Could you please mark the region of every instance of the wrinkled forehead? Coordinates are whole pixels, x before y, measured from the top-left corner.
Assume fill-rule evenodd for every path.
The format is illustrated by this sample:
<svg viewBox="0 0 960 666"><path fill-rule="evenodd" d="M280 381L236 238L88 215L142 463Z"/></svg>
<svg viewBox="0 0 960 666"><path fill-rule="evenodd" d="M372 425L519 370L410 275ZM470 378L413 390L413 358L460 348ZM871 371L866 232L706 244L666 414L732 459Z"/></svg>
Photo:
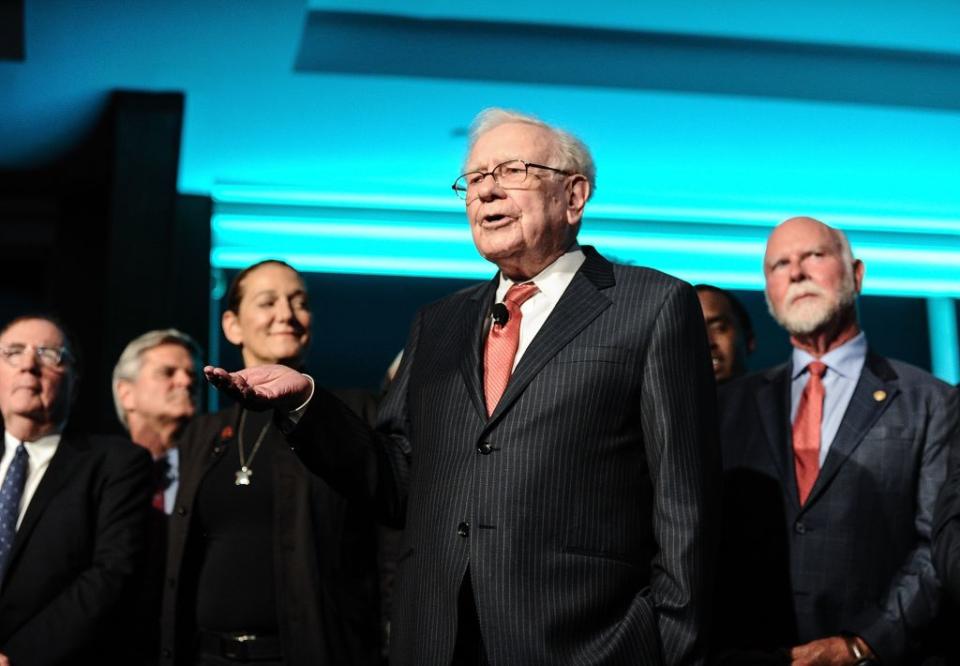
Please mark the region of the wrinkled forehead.
<svg viewBox="0 0 960 666"><path fill-rule="evenodd" d="M542 163L550 161L556 150L556 138L548 129L532 124L520 122L512 122L497 126L481 134L471 146L464 165L464 171L488 170L506 161L520 159L530 162Z"/></svg>
<svg viewBox="0 0 960 666"><path fill-rule="evenodd" d="M27 319L16 322L7 328L0 336L0 345L8 346L16 344L57 347L64 346L64 334L53 322L43 319Z"/></svg>
<svg viewBox="0 0 960 666"><path fill-rule="evenodd" d="M774 229L768 238L764 259L768 260L805 252L820 251L831 253L840 253L840 244L834 231L829 227L819 222L812 220L804 220L793 223L786 223Z"/></svg>

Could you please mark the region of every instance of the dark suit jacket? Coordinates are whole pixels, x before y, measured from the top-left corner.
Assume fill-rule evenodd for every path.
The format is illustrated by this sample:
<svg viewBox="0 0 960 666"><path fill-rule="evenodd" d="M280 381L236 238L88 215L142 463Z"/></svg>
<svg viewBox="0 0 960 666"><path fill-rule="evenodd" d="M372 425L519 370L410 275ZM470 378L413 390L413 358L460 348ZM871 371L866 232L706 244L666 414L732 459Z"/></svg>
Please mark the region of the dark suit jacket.
<svg viewBox="0 0 960 666"><path fill-rule="evenodd" d="M376 565L376 527L370 513L355 503L350 503L320 479L308 473L284 442L272 471L274 484L274 550L276 593L280 632L287 666L378 665L380 646L378 581ZM162 621L161 664L191 664L194 632L195 586L201 552L191 535L195 498L203 477L217 459L228 452L235 457L239 410L236 406L221 412L195 418L180 437L180 483L170 526ZM266 437L283 438L272 426ZM230 437L221 437L226 426L231 428Z"/></svg>
<svg viewBox="0 0 960 666"><path fill-rule="evenodd" d="M948 663L960 665L960 646L957 645L956 630L960 616L960 391L955 389L947 409L954 414L954 431L951 436L947 478L940 494L935 515L934 542L934 556L937 569L949 601L947 612L943 619L945 652L949 655Z"/></svg>
<svg viewBox="0 0 960 666"><path fill-rule="evenodd" d="M885 664L916 663L925 631L938 611L940 588L931 560L930 536L934 501L944 478L947 448L957 415L947 409L951 388L920 369L870 353L842 422L806 504L799 506L791 443L789 363L727 384L720 391L721 438L725 481L723 567L718 617L724 624L718 636L731 647L775 648L849 632L862 636Z"/></svg>
<svg viewBox="0 0 960 666"><path fill-rule="evenodd" d="M352 495L376 504L386 515L406 517L393 614L391 665L450 664L457 628L457 594L468 565L483 639L491 664L601 663L610 664L698 664L705 652L703 632L713 555L711 521L719 475L715 436L715 394L700 306L690 286L656 271L610 264L591 248L583 248L588 257L520 361L494 414L489 419L484 408L481 349L497 280L469 288L422 309L415 320L399 372L381 410L378 433L371 432L330 396L319 390L290 438L306 464Z"/></svg>
<svg viewBox="0 0 960 666"><path fill-rule="evenodd" d="M152 484L149 453L122 438L64 436L30 503L16 536L9 566L0 593L0 651L8 656L13 664L28 666L68 663L127 664L124 640L127 620L140 572Z"/></svg>

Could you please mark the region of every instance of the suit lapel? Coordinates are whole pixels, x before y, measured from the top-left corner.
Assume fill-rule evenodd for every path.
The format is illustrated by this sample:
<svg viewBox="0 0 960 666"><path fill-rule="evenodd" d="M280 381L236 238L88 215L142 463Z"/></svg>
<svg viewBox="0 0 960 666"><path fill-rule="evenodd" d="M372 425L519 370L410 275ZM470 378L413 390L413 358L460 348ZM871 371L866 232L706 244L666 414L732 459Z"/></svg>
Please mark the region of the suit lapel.
<svg viewBox="0 0 960 666"><path fill-rule="evenodd" d="M791 365L790 362L767 371L766 382L756 394L758 410L769 449L785 489L795 509L799 508L799 503L793 464L790 422L790 385Z"/></svg>
<svg viewBox="0 0 960 666"><path fill-rule="evenodd" d="M213 466L226 452L231 451L236 455L237 441L239 434L241 411L239 405L233 405L228 409L226 423L218 432L214 433L214 439L212 445L208 444L202 451L200 459L196 468L198 476L195 484L190 485L195 488L199 488L200 482ZM247 429L246 440L250 437L250 425L248 416L246 425ZM237 468L239 468L239 459L237 459Z"/></svg>
<svg viewBox="0 0 960 666"><path fill-rule="evenodd" d="M457 348L467 350L460 356L460 370L466 385L470 400L483 421L487 416L483 386L483 369L481 352L486 331L486 320L495 295L499 279L499 273L483 287L476 290L467 302L467 311L461 319L460 335L462 342Z"/></svg>
<svg viewBox="0 0 960 666"><path fill-rule="evenodd" d="M202 436L196 439L198 446L187 449L181 444L179 451L180 460L179 465L180 484L176 503L190 505L204 477L212 467L227 451L235 450L240 411L238 405L232 405L221 413L210 415L209 425L205 424Z"/></svg>
<svg viewBox="0 0 960 666"><path fill-rule="evenodd" d="M850 401L807 502L804 506L808 506L823 493L844 463L863 440L866 433L878 419L899 392L896 382L896 375L888 363L881 357L868 353L862 372ZM877 400L878 390L884 394L883 400Z"/></svg>
<svg viewBox="0 0 960 666"><path fill-rule="evenodd" d="M88 447L84 440L64 436L59 443L46 471L31 500L15 537L10 557L10 563L13 564L29 539L30 535L46 508L59 491L73 476L82 456L86 454Z"/></svg>
<svg viewBox="0 0 960 666"><path fill-rule="evenodd" d="M596 252L592 247L583 246L586 259L520 360L490 420L492 422L510 408L526 387L550 360L581 331L602 312L611 305L611 301L599 291L615 284L612 264Z"/></svg>

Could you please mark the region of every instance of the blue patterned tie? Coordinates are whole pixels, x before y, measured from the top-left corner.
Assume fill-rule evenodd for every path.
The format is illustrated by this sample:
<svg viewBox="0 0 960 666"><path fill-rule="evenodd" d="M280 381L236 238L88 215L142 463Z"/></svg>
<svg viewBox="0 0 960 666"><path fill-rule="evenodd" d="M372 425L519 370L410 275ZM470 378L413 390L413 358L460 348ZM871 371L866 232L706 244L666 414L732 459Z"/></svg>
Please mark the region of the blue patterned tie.
<svg viewBox="0 0 960 666"><path fill-rule="evenodd" d="M27 474L28 462L28 454L22 442L18 447L6 473L3 483L0 487L0 582L5 574L15 536L23 491Z"/></svg>

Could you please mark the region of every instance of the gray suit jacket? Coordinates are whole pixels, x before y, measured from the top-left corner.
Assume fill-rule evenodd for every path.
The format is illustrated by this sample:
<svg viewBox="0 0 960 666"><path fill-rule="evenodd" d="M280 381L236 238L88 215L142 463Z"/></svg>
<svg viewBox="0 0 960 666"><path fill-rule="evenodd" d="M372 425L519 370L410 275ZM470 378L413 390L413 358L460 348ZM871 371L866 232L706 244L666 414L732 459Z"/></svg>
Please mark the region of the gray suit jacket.
<svg viewBox="0 0 960 666"><path fill-rule="evenodd" d="M725 573L718 616L727 622L719 638L730 647L772 648L849 632L862 636L885 664L912 663L923 648L924 633L938 611L940 588L931 560L931 523L935 499L944 478L948 443L954 432L957 413L946 408L953 389L918 368L869 353L852 398L806 505L799 506L791 444L790 411L790 364L743 378L720 390L721 431L725 486L723 566Z"/></svg>
<svg viewBox="0 0 960 666"><path fill-rule="evenodd" d="M489 419L484 408L481 349L497 280L470 288L423 308L416 318L397 378L381 410L378 433L370 432L329 395L319 391L291 437L303 461L344 492L374 502L384 515L406 522L395 596L391 665L450 664L457 628L457 593L469 566L484 646L492 664L694 664L703 661L714 543L712 526L719 482L714 389L700 307L691 286L656 271L611 264L591 248L584 248L587 258L518 365L495 412Z"/></svg>

